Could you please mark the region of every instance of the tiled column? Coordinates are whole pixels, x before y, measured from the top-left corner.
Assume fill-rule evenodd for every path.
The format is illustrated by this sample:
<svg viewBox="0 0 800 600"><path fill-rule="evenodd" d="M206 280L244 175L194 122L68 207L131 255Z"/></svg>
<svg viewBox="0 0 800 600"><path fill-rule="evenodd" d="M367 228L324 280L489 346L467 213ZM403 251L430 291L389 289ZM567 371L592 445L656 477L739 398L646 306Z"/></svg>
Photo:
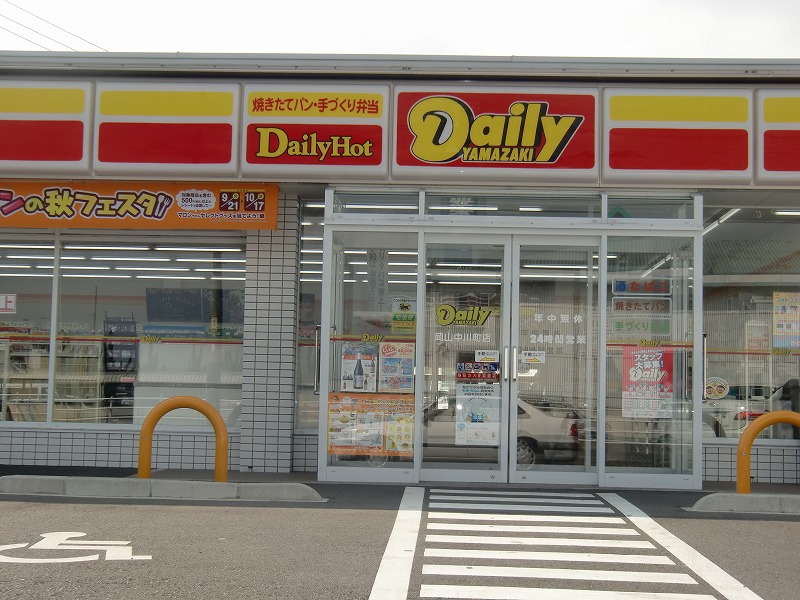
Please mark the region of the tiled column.
<svg viewBox="0 0 800 600"><path fill-rule="evenodd" d="M239 464L241 471L268 472L290 472L292 468L292 445L294 418L294 383L299 275L299 206L296 198L280 198L279 203L278 227L276 231L251 232L247 239L247 275L245 299L241 431Z"/></svg>

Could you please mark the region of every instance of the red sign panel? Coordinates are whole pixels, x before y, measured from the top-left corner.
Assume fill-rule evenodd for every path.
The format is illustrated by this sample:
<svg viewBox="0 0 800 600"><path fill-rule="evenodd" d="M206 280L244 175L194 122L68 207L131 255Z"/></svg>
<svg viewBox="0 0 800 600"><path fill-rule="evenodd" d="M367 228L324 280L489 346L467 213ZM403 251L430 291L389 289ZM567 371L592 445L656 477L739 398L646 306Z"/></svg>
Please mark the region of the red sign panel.
<svg viewBox="0 0 800 600"><path fill-rule="evenodd" d="M380 165L382 161L382 127L374 125L334 124L317 124L313 123L295 124L265 124L249 124L247 128L246 163L253 164L328 165L342 165L365 166Z"/></svg>
<svg viewBox="0 0 800 600"><path fill-rule="evenodd" d="M575 94L516 92L511 93L447 92L402 92L398 94L397 149L397 164L401 166L439 166L460 168L575 169L590 169L595 167L595 97L588 94Z"/></svg>

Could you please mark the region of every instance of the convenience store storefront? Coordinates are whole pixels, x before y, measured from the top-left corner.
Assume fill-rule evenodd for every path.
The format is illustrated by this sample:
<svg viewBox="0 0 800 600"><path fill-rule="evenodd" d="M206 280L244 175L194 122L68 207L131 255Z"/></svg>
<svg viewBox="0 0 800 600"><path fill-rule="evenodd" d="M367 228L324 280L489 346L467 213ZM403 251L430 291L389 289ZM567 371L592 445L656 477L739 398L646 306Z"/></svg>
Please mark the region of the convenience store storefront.
<svg viewBox="0 0 800 600"><path fill-rule="evenodd" d="M322 481L445 481L690 488L735 477L735 441L751 420L769 410L800 409L794 388L800 376L800 223L790 209L800 206L797 67L784 64L780 83L759 76L759 65L596 65L597 76L583 76L587 62L444 59L271 57L253 58L68 55L13 54L0 82L0 132L17 142L0 150L5 177L0 186L0 346L2 391L0 461L7 464L135 466L140 422L157 401L175 395L195 395L215 404L231 430L230 463L234 471L314 471ZM213 468L214 435L201 417L185 409L166 416L154 435L154 468ZM756 480L797 482L798 443L791 427L763 433L754 450ZM334 66L340 79L324 76Z"/></svg>

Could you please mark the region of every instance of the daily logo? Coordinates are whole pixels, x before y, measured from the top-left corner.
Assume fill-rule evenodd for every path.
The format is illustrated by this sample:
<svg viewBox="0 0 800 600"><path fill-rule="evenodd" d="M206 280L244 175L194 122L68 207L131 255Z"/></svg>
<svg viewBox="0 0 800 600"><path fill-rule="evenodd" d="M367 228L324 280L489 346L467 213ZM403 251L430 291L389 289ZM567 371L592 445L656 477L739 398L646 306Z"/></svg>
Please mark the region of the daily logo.
<svg viewBox="0 0 800 600"><path fill-rule="evenodd" d="M408 126L414 137L410 150L413 155L420 160L431 163L447 163L458 159L471 163L536 163L551 164L557 161L584 120L584 116L549 114L549 103L518 101L511 103L506 113L485 113L476 115L468 104L459 98L447 96L431 96L419 100L410 110L408 116Z"/></svg>

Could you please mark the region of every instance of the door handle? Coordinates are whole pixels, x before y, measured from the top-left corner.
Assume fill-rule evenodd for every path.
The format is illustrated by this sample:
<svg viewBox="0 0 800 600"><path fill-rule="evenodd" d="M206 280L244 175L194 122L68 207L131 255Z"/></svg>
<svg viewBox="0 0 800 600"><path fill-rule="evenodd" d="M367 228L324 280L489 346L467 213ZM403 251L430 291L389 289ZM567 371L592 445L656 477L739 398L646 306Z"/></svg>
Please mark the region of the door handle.
<svg viewBox="0 0 800 600"><path fill-rule="evenodd" d="M315 395L319 395L320 391L320 366L321 368L320 350L321 325L316 325L315 328L314 357L314 389L313 391Z"/></svg>
<svg viewBox="0 0 800 600"><path fill-rule="evenodd" d="M508 346L505 346L503 352L503 380L506 381L508 380L508 366L509 368L508 359Z"/></svg>
<svg viewBox="0 0 800 600"><path fill-rule="evenodd" d="M518 376L518 363L517 352L518 350L516 346L513 349L512 362L513 366L512 367L512 380L516 381Z"/></svg>

